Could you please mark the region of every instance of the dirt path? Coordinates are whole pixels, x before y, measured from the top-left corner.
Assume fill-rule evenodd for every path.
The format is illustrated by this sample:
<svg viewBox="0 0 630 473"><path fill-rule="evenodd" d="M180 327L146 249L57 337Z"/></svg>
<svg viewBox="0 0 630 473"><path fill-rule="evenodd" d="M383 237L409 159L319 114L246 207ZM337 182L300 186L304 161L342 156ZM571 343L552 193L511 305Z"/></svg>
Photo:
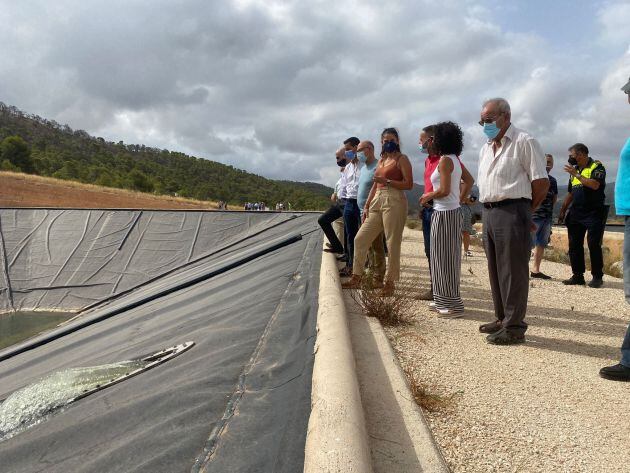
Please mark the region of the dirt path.
<svg viewBox="0 0 630 473"><path fill-rule="evenodd" d="M431 391L452 399L452 408L440 412L427 414L437 440L454 472L630 472L630 383L616 383L598 378L598 368L618 361L620 345L630 318L630 312L624 301L621 280L605 276L605 288L599 289L565 287L559 280L571 274L568 266L544 261L542 270L555 278L551 281L531 282L528 316L529 328L526 344L506 347L489 346L478 330L479 324L494 319L485 258L480 248L472 248L475 255L462 263L462 294L466 307L465 318L452 320L438 319L423 300L415 303L412 325L387 331L402 366L410 366L425 380ZM420 288L428 288L428 266L422 250L421 231L406 229L403 244L403 277L412 279Z"/></svg>

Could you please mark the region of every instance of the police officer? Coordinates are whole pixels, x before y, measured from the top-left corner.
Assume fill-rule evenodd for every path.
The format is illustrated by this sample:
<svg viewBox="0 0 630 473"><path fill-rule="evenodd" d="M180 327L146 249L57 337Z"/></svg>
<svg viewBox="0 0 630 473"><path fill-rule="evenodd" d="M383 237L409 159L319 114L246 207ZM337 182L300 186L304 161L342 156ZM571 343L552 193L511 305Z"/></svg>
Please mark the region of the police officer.
<svg viewBox="0 0 630 473"><path fill-rule="evenodd" d="M584 257L584 237L588 231L587 242L590 254L592 279L589 283L589 287L598 288L603 285L603 257L601 245L607 216L607 208L604 203L605 199L605 184L606 172L602 163L589 157L589 150L583 143L577 143L569 148L569 164L563 168L570 176L567 195L563 203L559 217L560 222L565 221L567 226L569 242L569 254L573 276L562 283L566 285L584 285L585 262Z"/></svg>

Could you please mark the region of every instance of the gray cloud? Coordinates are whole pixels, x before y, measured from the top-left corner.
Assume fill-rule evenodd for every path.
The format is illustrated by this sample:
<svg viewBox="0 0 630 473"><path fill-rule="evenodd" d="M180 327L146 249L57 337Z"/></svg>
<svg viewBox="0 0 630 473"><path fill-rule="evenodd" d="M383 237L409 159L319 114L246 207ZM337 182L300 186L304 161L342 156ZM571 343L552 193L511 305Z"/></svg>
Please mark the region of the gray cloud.
<svg viewBox="0 0 630 473"><path fill-rule="evenodd" d="M476 123L481 102L491 96L504 96L512 102L514 123L535 133L545 148L562 156L568 144L583 138L614 166L615 153L627 134L627 112L608 88L630 68L626 55L587 68L575 58L556 55L545 39L532 34L517 34L498 27L489 8L468 0L447 0L438 6L425 0L315 2L255 0L115 1L108 2L59 0L53 4L43 1L14 3L0 14L4 23L16 26L0 31L0 42L7 46L0 62L0 100L109 139L164 147L227 163L268 177L333 182L338 172L332 157L341 140L352 135L377 141L382 128L397 125L414 166L417 181L421 181L422 162L416 148L418 130L427 124L446 119L460 121L467 137L463 159L473 171L483 137ZM621 1L604 4L597 19L604 44L630 43L630 38L618 30L628 12Z"/></svg>

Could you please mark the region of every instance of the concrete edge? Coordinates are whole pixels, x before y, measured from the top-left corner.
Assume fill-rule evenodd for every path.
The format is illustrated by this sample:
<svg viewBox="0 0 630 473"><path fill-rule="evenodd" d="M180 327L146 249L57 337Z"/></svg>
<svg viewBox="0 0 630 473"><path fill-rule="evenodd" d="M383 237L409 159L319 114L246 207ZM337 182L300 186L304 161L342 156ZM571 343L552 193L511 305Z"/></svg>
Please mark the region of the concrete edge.
<svg viewBox="0 0 630 473"><path fill-rule="evenodd" d="M347 313L341 291L337 263L333 253L323 252L320 272L319 303L317 318L317 336L312 380L311 411L308 426L305 450L304 472L309 473L332 472L350 472L369 473L373 471L369 446L349 329Z"/></svg>
<svg viewBox="0 0 630 473"><path fill-rule="evenodd" d="M396 399L403 416L404 421L407 431L412 439L416 456L422 466L422 472L441 473L447 473L451 471L445 459L441 450L434 437L428 422L421 408L415 403L409 384L398 359L388 338L379 320L372 320L369 324L373 339L388 377L392 389L396 394Z"/></svg>

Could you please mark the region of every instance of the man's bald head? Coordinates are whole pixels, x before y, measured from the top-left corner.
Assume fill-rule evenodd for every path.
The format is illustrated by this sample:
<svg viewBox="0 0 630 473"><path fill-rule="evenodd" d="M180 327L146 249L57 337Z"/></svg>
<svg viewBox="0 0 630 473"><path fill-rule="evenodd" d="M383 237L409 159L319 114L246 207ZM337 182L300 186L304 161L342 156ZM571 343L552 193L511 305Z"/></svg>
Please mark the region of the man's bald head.
<svg viewBox="0 0 630 473"><path fill-rule="evenodd" d="M357 148L357 152L364 152L367 158L367 162L370 163L373 161L374 157L374 146L372 142L368 140L365 140L360 142Z"/></svg>

